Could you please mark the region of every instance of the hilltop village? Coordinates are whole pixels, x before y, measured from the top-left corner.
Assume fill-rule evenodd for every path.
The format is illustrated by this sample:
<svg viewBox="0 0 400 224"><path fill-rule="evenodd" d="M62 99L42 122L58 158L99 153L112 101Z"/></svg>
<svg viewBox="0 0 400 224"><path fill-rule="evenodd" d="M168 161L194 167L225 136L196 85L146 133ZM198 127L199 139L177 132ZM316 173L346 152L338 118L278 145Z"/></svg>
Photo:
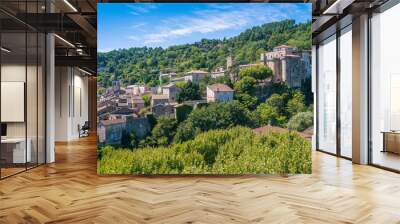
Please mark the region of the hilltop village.
<svg viewBox="0 0 400 224"><path fill-rule="evenodd" d="M255 86L258 91L254 91L254 97L264 100L269 85L273 83L282 83L291 88L295 89L300 88L304 80L311 77L311 56L309 51L300 51L293 47L282 45L273 48L271 52L262 53L258 62L253 64L247 64L235 65L232 56L227 57L225 67L219 67L212 71L208 71L204 69L188 71L179 75L172 72L159 75L159 85L151 87L139 84L123 86L121 80L113 80L111 87L102 87L106 90L98 96L97 108L98 118L98 143L120 145L125 133L135 133L137 139L144 139L151 130L153 121L160 118L173 118L179 121L184 120L192 110L209 104L233 101L236 93L233 86L241 80L240 71L253 68L258 69L267 69L272 74L264 79L257 79Z"/></svg>

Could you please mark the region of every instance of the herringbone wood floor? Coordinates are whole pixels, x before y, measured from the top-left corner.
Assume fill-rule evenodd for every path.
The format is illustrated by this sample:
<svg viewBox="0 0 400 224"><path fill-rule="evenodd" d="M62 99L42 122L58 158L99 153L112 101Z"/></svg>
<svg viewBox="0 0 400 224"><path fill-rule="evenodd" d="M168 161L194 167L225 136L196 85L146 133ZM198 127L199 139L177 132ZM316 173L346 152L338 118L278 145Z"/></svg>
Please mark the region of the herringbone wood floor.
<svg viewBox="0 0 400 224"><path fill-rule="evenodd" d="M96 175L96 151L94 138L88 138L81 141L57 145L57 163L43 166L19 175L0 181L0 223L173 223L381 223L400 223L400 175L381 170L373 167L353 165L348 161L317 152L313 152L313 174L286 177L270 176L212 177L100 177Z"/></svg>

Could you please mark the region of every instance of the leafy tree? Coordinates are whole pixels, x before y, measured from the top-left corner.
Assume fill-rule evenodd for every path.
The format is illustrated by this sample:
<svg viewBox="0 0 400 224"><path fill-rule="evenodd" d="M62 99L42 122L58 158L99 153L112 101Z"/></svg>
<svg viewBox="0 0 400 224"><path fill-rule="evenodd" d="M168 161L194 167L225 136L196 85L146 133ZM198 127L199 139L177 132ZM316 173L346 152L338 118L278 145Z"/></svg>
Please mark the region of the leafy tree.
<svg viewBox="0 0 400 224"><path fill-rule="evenodd" d="M121 140L121 145L126 148L136 148L138 143L137 138L134 132L129 133L125 130L122 131Z"/></svg>
<svg viewBox="0 0 400 224"><path fill-rule="evenodd" d="M158 118L157 123L154 127L151 132L151 138L147 140L150 140L149 145L165 146L171 143L175 134L177 126L177 122L173 119L167 118Z"/></svg>
<svg viewBox="0 0 400 224"><path fill-rule="evenodd" d="M187 105L182 105L176 108L176 118L178 123L179 123L185 120L191 112L193 110L193 106Z"/></svg>
<svg viewBox="0 0 400 224"><path fill-rule="evenodd" d="M250 67L240 70L239 74L241 78L248 77L252 77L256 79L257 80L263 80L272 76L273 75L272 70L268 67L264 65L258 65L256 66Z"/></svg>
<svg viewBox="0 0 400 224"><path fill-rule="evenodd" d="M192 111L187 119L179 125L176 135L174 139L175 142L182 142L193 138L198 133L214 129L223 129L232 127L237 125L241 125L250 127L254 127L256 123L253 119L252 115L249 110L237 101L230 101L232 102L218 103L213 103L206 107L202 107L198 109Z"/></svg>
<svg viewBox="0 0 400 224"><path fill-rule="evenodd" d="M286 108L287 112L288 113L290 117L300 112L305 111L306 108L304 104L304 95L299 91L295 91L291 98L291 99L288 100Z"/></svg>
<svg viewBox="0 0 400 224"><path fill-rule="evenodd" d="M235 99L237 100L243 105L250 110L254 110L256 108L258 99L257 98L257 97L251 95L246 93L238 93L240 94L235 94Z"/></svg>
<svg viewBox="0 0 400 224"><path fill-rule="evenodd" d="M292 117L291 118L288 123L287 126L289 129L299 131L303 131L313 125L313 113L309 111L305 112L301 112L297 114Z"/></svg>
<svg viewBox="0 0 400 224"><path fill-rule="evenodd" d="M287 93L285 93L280 95L278 94L273 94L266 100L266 104L274 108L280 115L285 116L287 115L286 110L286 106L289 96Z"/></svg>
<svg viewBox="0 0 400 224"><path fill-rule="evenodd" d="M238 93L243 93L252 94L254 90L256 82L256 79L252 77L248 76L244 77L234 84L234 90Z"/></svg>
<svg viewBox="0 0 400 224"><path fill-rule="evenodd" d="M291 93L291 89L284 83L280 82L273 82L269 84L267 90L267 98L268 98L273 94L278 94L280 95L286 93L290 94Z"/></svg>
<svg viewBox="0 0 400 224"><path fill-rule="evenodd" d="M183 142L190 139L193 139L194 137L202 132L200 128L195 126L196 125L192 122L186 121L184 122L183 122L179 125L175 136L174 137L174 142Z"/></svg>
<svg viewBox="0 0 400 224"><path fill-rule="evenodd" d="M145 94L147 95L143 95L142 98L144 102L146 107L150 106L151 102L151 95Z"/></svg>
<svg viewBox="0 0 400 224"><path fill-rule="evenodd" d="M262 103L257 107L256 111L260 124L264 125L281 126L281 127L285 126L285 125L287 121L287 117L280 113L278 108L267 103Z"/></svg>
<svg viewBox="0 0 400 224"><path fill-rule="evenodd" d="M198 85L189 81L182 86L176 97L178 102L182 102L190 100L197 100L201 99L201 97L199 87Z"/></svg>

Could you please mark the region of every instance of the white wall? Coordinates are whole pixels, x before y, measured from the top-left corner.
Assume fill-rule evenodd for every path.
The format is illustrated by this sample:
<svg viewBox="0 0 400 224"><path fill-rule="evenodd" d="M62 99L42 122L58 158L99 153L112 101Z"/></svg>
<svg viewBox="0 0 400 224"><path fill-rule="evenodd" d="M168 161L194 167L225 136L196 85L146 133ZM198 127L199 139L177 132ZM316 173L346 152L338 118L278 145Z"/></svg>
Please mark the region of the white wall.
<svg viewBox="0 0 400 224"><path fill-rule="evenodd" d="M56 88L55 95L55 141L70 141L79 138L78 125L83 125L85 121L88 121L88 78L81 72L78 69L70 67L56 67L56 80L55 84Z"/></svg>

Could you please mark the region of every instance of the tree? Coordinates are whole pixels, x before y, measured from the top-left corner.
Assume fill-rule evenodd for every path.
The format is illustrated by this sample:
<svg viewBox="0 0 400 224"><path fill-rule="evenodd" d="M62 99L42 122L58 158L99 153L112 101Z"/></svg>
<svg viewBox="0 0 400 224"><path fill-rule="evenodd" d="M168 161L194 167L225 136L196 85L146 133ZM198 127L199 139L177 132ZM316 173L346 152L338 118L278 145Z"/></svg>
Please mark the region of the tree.
<svg viewBox="0 0 400 224"><path fill-rule="evenodd" d="M180 103L189 100L197 100L201 99L201 97L198 85L189 81L182 86L176 97L178 102Z"/></svg>
<svg viewBox="0 0 400 224"><path fill-rule="evenodd" d="M191 112L193 110L193 106L182 104L184 105L180 105L176 107L176 118L178 123L179 123L185 120Z"/></svg>
<svg viewBox="0 0 400 224"><path fill-rule="evenodd" d="M150 145L155 143L158 146L165 146L171 143L175 134L177 126L177 122L173 119L169 118L163 118L163 117L158 119L157 123L154 127L151 132L151 141Z"/></svg>
<svg viewBox="0 0 400 224"><path fill-rule="evenodd" d="M246 76L244 77L234 84L234 90L238 93L243 93L252 94L254 90L256 82L256 79L252 77Z"/></svg>
<svg viewBox="0 0 400 224"><path fill-rule="evenodd" d="M246 93L237 93L239 94L235 94L235 99L236 99L243 105L250 110L254 110L256 108L258 99L254 96L252 96Z"/></svg>
<svg viewBox="0 0 400 224"><path fill-rule="evenodd" d="M279 126L284 127L287 121L287 117L283 115L283 114L279 112L279 108L273 106L267 103L262 103L256 108L256 112L258 116L259 121L261 125L266 125Z"/></svg>
<svg viewBox="0 0 400 224"><path fill-rule="evenodd" d="M151 100L151 95L146 95L148 94L144 95L143 94L142 98L144 102L146 107L150 106Z"/></svg>
<svg viewBox="0 0 400 224"><path fill-rule="evenodd" d="M279 95L286 93L290 93L291 91L291 90L285 83L279 82L273 82L268 85L267 99L268 98L273 94L281 94Z"/></svg>
<svg viewBox="0 0 400 224"><path fill-rule="evenodd" d="M179 125L175 136L173 141L179 143L192 139L197 135L202 132L200 128L195 126L192 122L186 120Z"/></svg>
<svg viewBox="0 0 400 224"><path fill-rule="evenodd" d="M278 94L273 94L266 100L266 104L267 104L272 107L277 111L277 113L283 116L287 115L286 110L286 104L288 100L288 95L289 94L285 93L280 95Z"/></svg>
<svg viewBox="0 0 400 224"><path fill-rule="evenodd" d="M206 131L216 129L224 129L232 127L239 125L251 127L255 127L256 121L253 120L253 116L247 108L237 101L230 101L232 102L218 103L213 103L208 106L199 108L192 111L187 119L179 125L176 135L174 139L175 142L182 142L193 138L197 134Z"/></svg>
<svg viewBox="0 0 400 224"><path fill-rule="evenodd" d="M133 132L130 133L125 130L122 131L121 140L121 144L123 147L130 148L136 148L138 144L137 138L135 133Z"/></svg>
<svg viewBox="0 0 400 224"><path fill-rule="evenodd" d="M241 78L248 77L252 77L257 80L263 80L272 76L273 74L272 70L268 67L264 65L258 65L256 66L250 67L242 69L239 73L240 77Z"/></svg>
<svg viewBox="0 0 400 224"><path fill-rule="evenodd" d="M292 96L291 99L288 100L287 104L286 109L289 115L289 117L291 117L300 112L305 111L306 108L304 104L304 95L299 91L295 91Z"/></svg>
<svg viewBox="0 0 400 224"><path fill-rule="evenodd" d="M287 125L288 128L292 130L301 131L303 131L313 125L313 113L309 111L305 112L301 112L292 117L289 121Z"/></svg>

